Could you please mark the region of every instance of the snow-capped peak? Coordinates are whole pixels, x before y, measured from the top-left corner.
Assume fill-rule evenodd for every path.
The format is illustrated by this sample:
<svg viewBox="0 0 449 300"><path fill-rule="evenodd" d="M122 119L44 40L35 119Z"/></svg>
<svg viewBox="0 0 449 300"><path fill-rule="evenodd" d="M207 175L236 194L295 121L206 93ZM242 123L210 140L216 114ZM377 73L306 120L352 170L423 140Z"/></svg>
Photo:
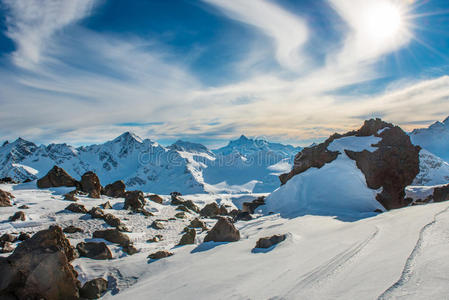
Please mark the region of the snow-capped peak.
<svg viewBox="0 0 449 300"><path fill-rule="evenodd" d="M188 141L179 140L172 144L172 145L168 147L171 149L181 151L204 153L209 153L210 155L210 152L207 147L201 144L197 143L188 142Z"/></svg>
<svg viewBox="0 0 449 300"><path fill-rule="evenodd" d="M135 134L135 133L127 131L113 140L114 143L125 142L125 143L134 142L142 143L143 141L144 140Z"/></svg>
<svg viewBox="0 0 449 300"><path fill-rule="evenodd" d="M446 126L449 126L449 115L443 122Z"/></svg>

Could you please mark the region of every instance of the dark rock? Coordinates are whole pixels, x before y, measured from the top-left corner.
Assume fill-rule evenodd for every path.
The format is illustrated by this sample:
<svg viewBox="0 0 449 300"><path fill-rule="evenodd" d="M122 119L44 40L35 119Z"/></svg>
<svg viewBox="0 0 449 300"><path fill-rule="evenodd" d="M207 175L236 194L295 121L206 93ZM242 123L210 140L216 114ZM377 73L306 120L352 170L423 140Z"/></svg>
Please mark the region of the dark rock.
<svg viewBox="0 0 449 300"><path fill-rule="evenodd" d="M180 246L182 245L193 244L195 243L196 231L195 229L188 229L188 230L182 237L178 245Z"/></svg>
<svg viewBox="0 0 449 300"><path fill-rule="evenodd" d="M376 199L387 209L393 209L407 206L411 203L405 199L405 187L411 184L416 176L419 172L419 157L420 147L415 146L411 143L410 138L402 129L391 125L379 134L373 134L382 138L380 142L373 146L378 148L373 152L367 151L357 152L345 150L345 153L352 159L356 161L357 166L365 176L368 187L372 189L378 189L382 188L382 192L376 195ZM375 129L382 125L376 126L370 123ZM378 123L383 123L379 119ZM364 131L370 132L368 129Z"/></svg>
<svg viewBox="0 0 449 300"><path fill-rule="evenodd" d="M153 221L151 225L152 228L158 230L164 229L164 225L161 222L157 221Z"/></svg>
<svg viewBox="0 0 449 300"><path fill-rule="evenodd" d="M224 217L220 217L214 227L209 232L205 237L204 242L212 241L217 242L232 242L240 240L240 234L238 230L229 219Z"/></svg>
<svg viewBox="0 0 449 300"><path fill-rule="evenodd" d="M27 205L22 205L17 208L19 209L27 209L31 208Z"/></svg>
<svg viewBox="0 0 449 300"><path fill-rule="evenodd" d="M144 195L142 191L127 191L125 195L125 200L124 209L128 209L134 211L134 212L138 212L143 209L145 204L145 200Z"/></svg>
<svg viewBox="0 0 449 300"><path fill-rule="evenodd" d="M108 285L108 281L102 278L96 278L85 283L81 289L80 290L80 295L82 298L89 299L98 299L107 291Z"/></svg>
<svg viewBox="0 0 449 300"><path fill-rule="evenodd" d="M88 213L90 214L92 218L103 219L104 219L104 211L101 209L97 207L93 207Z"/></svg>
<svg viewBox="0 0 449 300"><path fill-rule="evenodd" d="M66 233L72 234L75 233L83 233L83 230L80 228L76 227L72 225L69 226L65 228L64 228L63 232Z"/></svg>
<svg viewBox="0 0 449 300"><path fill-rule="evenodd" d="M9 253L14 251L14 247L12 243L7 241L5 242L4 242L0 251L0 253Z"/></svg>
<svg viewBox="0 0 449 300"><path fill-rule="evenodd" d="M11 201L14 197L11 193L1 190L0 191L0 207L7 207L12 206Z"/></svg>
<svg viewBox="0 0 449 300"><path fill-rule="evenodd" d="M160 242L159 241L163 240L163 236L158 234L159 235L156 235L152 238L148 240L146 241L150 243L156 242Z"/></svg>
<svg viewBox="0 0 449 300"><path fill-rule="evenodd" d="M77 192L78 191L74 190L68 193L64 194L64 200L71 201L76 201L80 200L76 197Z"/></svg>
<svg viewBox="0 0 449 300"><path fill-rule="evenodd" d="M45 176L38 180L37 181L37 187L40 188L46 188L66 186L67 187L76 187L79 183L73 178L63 169L55 165Z"/></svg>
<svg viewBox="0 0 449 300"><path fill-rule="evenodd" d="M100 205L101 208L106 209L112 209L112 206L110 202L108 201Z"/></svg>
<svg viewBox="0 0 449 300"><path fill-rule="evenodd" d="M202 221L197 218L196 218L190 222L189 227L194 228L200 228L204 231L205 230L207 230L207 226L206 223Z"/></svg>
<svg viewBox="0 0 449 300"><path fill-rule="evenodd" d="M151 195L148 197L150 200L159 204L162 204L163 202L163 198L156 194L152 194L154 195Z"/></svg>
<svg viewBox="0 0 449 300"><path fill-rule="evenodd" d="M219 209L219 215L225 216L229 214L228 210L225 205L221 205Z"/></svg>
<svg viewBox="0 0 449 300"><path fill-rule="evenodd" d="M189 200L185 201L182 204L189 209L197 213L200 211L198 207L198 206L195 205L193 201Z"/></svg>
<svg viewBox="0 0 449 300"><path fill-rule="evenodd" d="M186 212L190 212L188 208L183 205L179 205L176 209L177 210Z"/></svg>
<svg viewBox="0 0 449 300"><path fill-rule="evenodd" d="M171 200L171 204L174 205L179 205L183 204L184 200L181 198L182 194L178 192L172 192L171 194L170 192Z"/></svg>
<svg viewBox="0 0 449 300"><path fill-rule="evenodd" d="M20 220L21 221L25 221L26 218L24 212L20 211L17 212L12 216L8 219L12 222Z"/></svg>
<svg viewBox="0 0 449 300"><path fill-rule="evenodd" d="M94 238L101 238L106 240L112 243L120 244L121 246L125 246L130 244L130 240L128 236L125 234L116 229L108 229L104 230L99 230L94 232L93 235Z"/></svg>
<svg viewBox="0 0 449 300"><path fill-rule="evenodd" d="M123 245L122 250L129 255L133 255L139 252L135 247L134 245L130 244L125 246L124 247Z"/></svg>
<svg viewBox="0 0 449 300"><path fill-rule="evenodd" d="M440 202L449 200L449 184L447 185L435 188L433 192L433 196L434 202Z"/></svg>
<svg viewBox="0 0 449 300"><path fill-rule="evenodd" d="M6 233L4 234L0 237L0 246L4 245L2 244L6 242L10 242L12 243L17 241L17 239L14 235Z"/></svg>
<svg viewBox="0 0 449 300"><path fill-rule="evenodd" d="M107 196L115 198L121 198L125 197L125 191L126 187L125 183L121 180L118 180L111 184L106 185L104 188L104 194Z"/></svg>
<svg viewBox="0 0 449 300"><path fill-rule="evenodd" d="M80 256L82 257L86 257L91 259L100 260L112 259L112 253L104 242L80 242L76 247Z"/></svg>
<svg viewBox="0 0 449 300"><path fill-rule="evenodd" d="M65 210L68 210L75 213L87 213L88 211L84 206L84 205L79 204L75 203L71 203L70 205L65 208Z"/></svg>
<svg viewBox="0 0 449 300"><path fill-rule="evenodd" d="M18 237L19 242L20 241L24 241L29 239L30 238L31 238L30 234L23 232L22 231Z"/></svg>
<svg viewBox="0 0 449 300"><path fill-rule="evenodd" d="M0 184L17 184L18 182L14 180L10 177L4 177L0 179Z"/></svg>
<svg viewBox="0 0 449 300"><path fill-rule="evenodd" d="M251 202L244 202L242 206L242 210L243 212L247 212L251 214L253 214L257 208L258 207L265 204L265 198L266 197L262 196L255 199Z"/></svg>
<svg viewBox="0 0 449 300"><path fill-rule="evenodd" d="M270 237L264 237L259 239L256 244L255 248L269 248L285 240L287 236L284 234L282 235L274 235Z"/></svg>
<svg viewBox="0 0 449 300"><path fill-rule="evenodd" d="M176 218L181 219L185 219L187 217L185 212L178 212L180 213L176 213L175 216Z"/></svg>
<svg viewBox="0 0 449 300"><path fill-rule="evenodd" d="M253 219L253 218L249 212L244 212L239 210L235 216L234 218L234 222L241 221L249 221Z"/></svg>
<svg viewBox="0 0 449 300"><path fill-rule="evenodd" d="M72 300L79 298L78 290L80 285L77 279L77 274L69 262L75 258L75 253L69 242L65 237L60 227L52 225L49 229L40 231L29 239L20 243L9 257L0 260L0 268L1 272L0 285L0 299L63 299Z"/></svg>
<svg viewBox="0 0 449 300"><path fill-rule="evenodd" d="M174 254L170 252L163 250L165 251L158 251L149 255L148 258L156 260L157 259L165 258L173 255Z"/></svg>
<svg viewBox="0 0 449 300"><path fill-rule="evenodd" d="M88 171L82 175L80 185L80 190L83 192L88 193L89 198L100 198L101 196L102 187L100 183L100 181L98 177L94 172L90 171Z"/></svg>
<svg viewBox="0 0 449 300"><path fill-rule="evenodd" d="M220 213L220 209L216 202L212 202L204 206L204 208L199 211L200 215L204 217L214 217L219 215Z"/></svg>

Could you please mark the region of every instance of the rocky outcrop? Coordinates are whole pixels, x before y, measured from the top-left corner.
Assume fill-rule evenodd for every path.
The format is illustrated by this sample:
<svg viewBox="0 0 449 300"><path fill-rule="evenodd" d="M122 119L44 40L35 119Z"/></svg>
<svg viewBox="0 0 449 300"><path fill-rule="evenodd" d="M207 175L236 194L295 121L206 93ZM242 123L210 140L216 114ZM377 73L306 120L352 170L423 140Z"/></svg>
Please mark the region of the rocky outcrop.
<svg viewBox="0 0 449 300"><path fill-rule="evenodd" d="M9 257L0 259L0 268L1 272L0 281L0 299L45 299L49 300L58 299L78 299L80 282L77 279L77 274L69 262L75 258L75 253L69 242L65 237L60 227L52 225L49 229L38 232L31 238L19 244L12 254Z"/></svg>
<svg viewBox="0 0 449 300"><path fill-rule="evenodd" d="M10 177L2 177L4 178L0 178L0 184L16 184L19 182L17 182L13 179Z"/></svg>
<svg viewBox="0 0 449 300"><path fill-rule="evenodd" d="M112 254L110 250L104 242L79 242L81 243L77 244L76 248L78 252L81 257L85 257L96 260L101 260L112 259Z"/></svg>
<svg viewBox="0 0 449 300"><path fill-rule="evenodd" d="M264 237L259 239L256 244L255 248L269 248L285 240L287 236L284 234L282 235L274 235L270 237Z"/></svg>
<svg viewBox="0 0 449 300"><path fill-rule="evenodd" d="M37 187L40 188L46 188L66 186L67 187L74 187L78 186L78 182L73 178L63 169L55 165L45 176L38 180L37 181Z"/></svg>
<svg viewBox="0 0 449 300"><path fill-rule="evenodd" d="M194 244L195 242L196 234L196 230L194 229L188 229L183 236L182 236L180 241L178 245L180 246L190 244Z"/></svg>
<svg viewBox="0 0 449 300"><path fill-rule="evenodd" d="M149 255L148 254L148 258L156 260L157 259L165 258L173 255L173 253L164 250L162 251L158 251Z"/></svg>
<svg viewBox="0 0 449 300"><path fill-rule="evenodd" d="M21 220L19 221L25 221L26 219L25 213L21 211L19 211L17 212L8 219L12 222L17 221Z"/></svg>
<svg viewBox="0 0 449 300"><path fill-rule="evenodd" d="M118 180L111 184L106 185L104 188L103 193L107 196L115 198L121 198L125 197L125 191L126 187L125 183L121 180Z"/></svg>
<svg viewBox="0 0 449 300"><path fill-rule="evenodd" d="M81 289L80 290L80 296L85 299L97 299L101 297L107 290L108 286L108 281L102 278L96 278L85 283Z"/></svg>
<svg viewBox="0 0 449 300"><path fill-rule="evenodd" d="M373 152L365 150L361 152L345 151L350 158L356 161L357 166L365 176L367 185L370 189L377 189L382 188L382 192L376 195L376 199L387 209L392 209L404 207L411 203L405 199L405 187L411 184L419 172L419 155L420 147L414 146L411 142L409 137L401 128L389 126L379 134L375 133L374 135L383 138L377 145L372 145L378 149Z"/></svg>
<svg viewBox="0 0 449 300"><path fill-rule="evenodd" d="M265 196L260 196L262 197L259 197L250 202L244 202L242 205L242 212L247 212L251 214L253 214L257 208L258 207L265 204Z"/></svg>
<svg viewBox="0 0 449 300"><path fill-rule="evenodd" d="M156 194L153 194L148 197L150 200L159 204L162 204L163 202L163 198L160 196Z"/></svg>
<svg viewBox="0 0 449 300"><path fill-rule="evenodd" d="M219 215L220 213L220 208L215 201L210 203L204 206L204 208L199 211L200 215L204 217L215 217Z"/></svg>
<svg viewBox="0 0 449 300"><path fill-rule="evenodd" d="M1 190L0 191L0 207L7 207L12 206L11 201L14 197L11 193Z"/></svg>
<svg viewBox="0 0 449 300"><path fill-rule="evenodd" d="M63 229L63 232L66 233L72 234L75 233L83 233L83 230L81 228L73 226L74 225L71 225Z"/></svg>
<svg viewBox="0 0 449 300"><path fill-rule="evenodd" d="M84 205L79 204L75 203L72 203L64 209L75 213L87 213L88 211L84 206Z"/></svg>
<svg viewBox="0 0 449 300"><path fill-rule="evenodd" d="M102 187L100 183L100 181L98 177L94 172L90 171L88 171L82 175L80 185L80 190L85 193L87 193L90 198L100 198L101 196Z"/></svg>
<svg viewBox="0 0 449 300"><path fill-rule="evenodd" d="M228 218L220 217L215 225L211 230L205 237L204 242L212 241L217 242L234 242L240 240L240 235L239 231Z"/></svg>
<svg viewBox="0 0 449 300"><path fill-rule="evenodd" d="M130 244L130 240L128 236L125 234L116 229L107 229L105 230L99 230L94 232L93 235L94 238L101 238L106 240L112 243L114 243L118 244L122 246L126 246Z"/></svg>
<svg viewBox="0 0 449 300"><path fill-rule="evenodd" d="M433 192L433 198L434 202L440 202L449 200L449 184L447 185L435 188Z"/></svg>
<svg viewBox="0 0 449 300"><path fill-rule="evenodd" d="M135 212L139 212L144 209L145 201L144 195L142 191L130 191L126 192L125 197L124 209L127 209Z"/></svg>

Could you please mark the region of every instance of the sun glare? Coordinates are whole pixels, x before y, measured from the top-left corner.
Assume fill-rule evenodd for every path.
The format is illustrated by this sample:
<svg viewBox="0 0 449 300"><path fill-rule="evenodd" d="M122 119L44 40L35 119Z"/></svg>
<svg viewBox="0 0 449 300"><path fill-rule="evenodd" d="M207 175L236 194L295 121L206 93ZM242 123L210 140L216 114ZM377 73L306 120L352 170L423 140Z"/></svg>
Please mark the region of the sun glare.
<svg viewBox="0 0 449 300"><path fill-rule="evenodd" d="M375 41L380 42L397 38L401 33L402 29L404 29L403 17L403 13L400 6L394 4L389 2L381 2L375 4L368 10L366 12L362 19L361 29L364 34L368 35L369 38Z"/></svg>

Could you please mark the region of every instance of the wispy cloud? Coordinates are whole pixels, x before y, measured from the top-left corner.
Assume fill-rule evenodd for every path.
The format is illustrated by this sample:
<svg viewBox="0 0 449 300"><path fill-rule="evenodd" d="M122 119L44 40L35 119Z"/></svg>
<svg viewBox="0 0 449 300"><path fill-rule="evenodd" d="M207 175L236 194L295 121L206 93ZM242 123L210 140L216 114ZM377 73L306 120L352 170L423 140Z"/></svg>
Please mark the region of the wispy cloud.
<svg viewBox="0 0 449 300"><path fill-rule="evenodd" d="M15 63L20 66L25 67L30 67L38 62L42 57L41 53L44 47L49 47L48 43L53 35L66 26L71 24L87 16L97 0L48 0L44 1L36 0L2 0L3 3L9 11L9 15L7 19L7 35L17 44L17 51L13 53Z"/></svg>

